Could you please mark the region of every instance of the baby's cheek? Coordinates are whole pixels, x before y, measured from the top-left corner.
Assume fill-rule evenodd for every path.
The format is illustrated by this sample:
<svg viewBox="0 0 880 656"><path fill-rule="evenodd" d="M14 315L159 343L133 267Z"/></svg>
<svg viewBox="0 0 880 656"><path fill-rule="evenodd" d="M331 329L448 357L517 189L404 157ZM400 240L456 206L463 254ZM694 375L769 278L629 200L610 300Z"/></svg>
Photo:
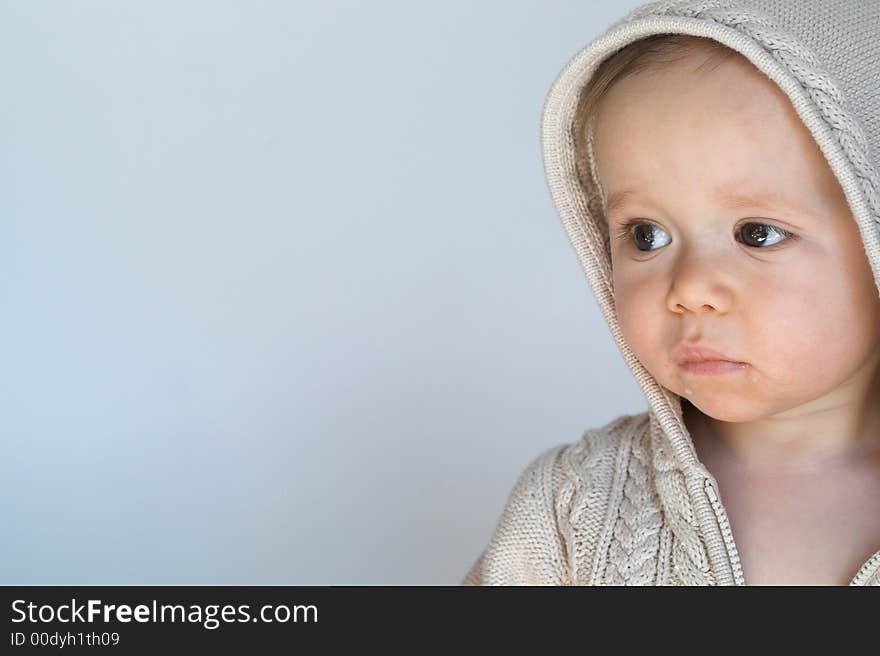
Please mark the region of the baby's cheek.
<svg viewBox="0 0 880 656"><path fill-rule="evenodd" d="M762 298L762 302L749 313L756 365L779 384L787 387L798 388L804 386L821 385L823 380L834 376L838 363L847 366L847 352L851 345L852 317L837 312L835 296L825 294L821 287L814 285L791 285L773 290L773 294Z"/></svg>
<svg viewBox="0 0 880 656"><path fill-rule="evenodd" d="M636 355L646 368L656 371L658 366L657 362L663 355L663 347L661 343L662 327L660 323L662 319L662 305L656 299L652 302L644 290L640 292L618 294L615 299L618 319L624 338Z"/></svg>

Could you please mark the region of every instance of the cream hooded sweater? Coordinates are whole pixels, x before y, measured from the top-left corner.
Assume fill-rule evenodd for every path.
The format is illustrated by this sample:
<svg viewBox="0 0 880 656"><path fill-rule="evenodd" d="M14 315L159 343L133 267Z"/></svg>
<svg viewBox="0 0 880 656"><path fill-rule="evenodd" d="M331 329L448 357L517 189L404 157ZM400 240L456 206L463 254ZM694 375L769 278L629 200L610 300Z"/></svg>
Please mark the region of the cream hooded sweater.
<svg viewBox="0 0 880 656"><path fill-rule="evenodd" d="M646 370L623 339L613 305L607 231L599 218L601 203L593 180L579 180L575 165L573 121L580 92L603 59L633 41L656 33L679 33L712 38L744 55L786 93L840 182L857 223L880 290L880 180L876 156L880 149L880 3L873 0L690 0L646 3L615 23L575 55L557 76L545 101L540 132L547 183L558 214L619 349L646 396L650 409L640 414L622 416L584 434L578 441L546 449L527 466L513 487L489 543L464 576L463 585L745 585L737 549L716 480L699 459L682 416L681 398L658 383ZM861 566L849 585L880 585L880 547Z"/></svg>

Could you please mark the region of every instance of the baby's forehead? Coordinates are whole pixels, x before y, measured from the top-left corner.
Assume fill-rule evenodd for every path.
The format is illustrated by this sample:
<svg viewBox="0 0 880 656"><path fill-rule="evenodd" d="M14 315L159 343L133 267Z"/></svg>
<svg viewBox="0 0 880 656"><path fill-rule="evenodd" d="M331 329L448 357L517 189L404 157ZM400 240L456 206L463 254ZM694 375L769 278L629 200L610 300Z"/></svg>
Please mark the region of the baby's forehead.
<svg viewBox="0 0 880 656"><path fill-rule="evenodd" d="M843 198L842 186L810 133L787 129L756 132L733 125L713 132L708 125L695 129L692 124L679 128L670 123L657 126L621 121L592 143L589 165L601 188L601 193L609 210L652 196L702 198L736 209L745 209L751 206L780 206L796 212L805 206L816 208L837 203Z"/></svg>
<svg viewBox="0 0 880 656"><path fill-rule="evenodd" d="M705 156L704 150L692 147L702 145L723 150L735 146L740 150L748 148L764 157L771 157L794 139L812 141L814 149L818 147L788 96L773 82L748 62L732 59L708 72L695 73L687 66L672 64L631 75L613 83L603 94L586 119L600 151L606 142L619 149L623 143L636 148L645 141L665 141L670 148L678 142L695 141L681 155Z"/></svg>

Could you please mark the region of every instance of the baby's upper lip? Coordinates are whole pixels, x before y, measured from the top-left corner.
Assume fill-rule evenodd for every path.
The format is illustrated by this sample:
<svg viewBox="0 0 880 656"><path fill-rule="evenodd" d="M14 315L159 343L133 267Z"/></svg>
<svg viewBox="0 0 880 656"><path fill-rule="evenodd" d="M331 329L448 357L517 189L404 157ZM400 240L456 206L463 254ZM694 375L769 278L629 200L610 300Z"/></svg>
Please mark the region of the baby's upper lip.
<svg viewBox="0 0 880 656"><path fill-rule="evenodd" d="M722 360L726 361L737 362L737 360L707 346L690 344L692 345L683 345L676 349L674 356L674 360L679 364L694 362L715 361Z"/></svg>

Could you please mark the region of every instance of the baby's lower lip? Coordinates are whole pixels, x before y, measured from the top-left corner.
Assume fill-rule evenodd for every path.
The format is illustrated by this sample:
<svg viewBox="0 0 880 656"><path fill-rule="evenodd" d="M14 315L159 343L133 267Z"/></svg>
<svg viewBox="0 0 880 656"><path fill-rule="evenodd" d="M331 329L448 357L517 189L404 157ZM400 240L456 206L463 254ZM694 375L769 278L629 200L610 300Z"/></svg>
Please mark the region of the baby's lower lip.
<svg viewBox="0 0 880 656"><path fill-rule="evenodd" d="M744 369L748 366L746 363L721 360L711 360L709 361L684 363L679 366L688 373L703 375L715 375L733 373Z"/></svg>

